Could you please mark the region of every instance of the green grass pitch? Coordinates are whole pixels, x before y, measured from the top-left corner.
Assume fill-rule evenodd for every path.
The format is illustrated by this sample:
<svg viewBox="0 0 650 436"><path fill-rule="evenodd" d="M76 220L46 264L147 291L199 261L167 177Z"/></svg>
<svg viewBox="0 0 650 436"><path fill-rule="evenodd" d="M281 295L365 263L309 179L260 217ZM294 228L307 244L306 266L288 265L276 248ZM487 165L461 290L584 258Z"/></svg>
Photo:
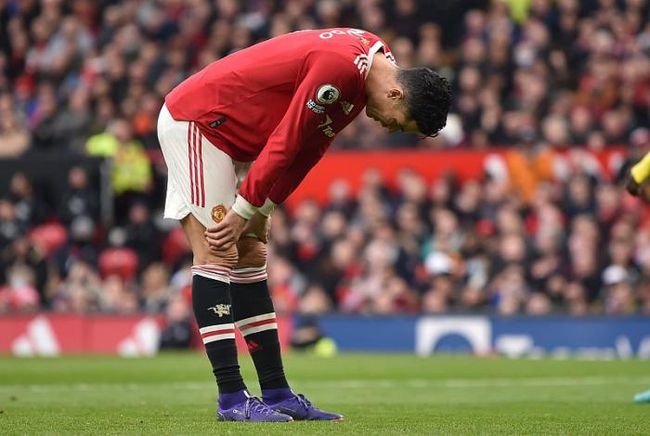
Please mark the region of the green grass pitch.
<svg viewBox="0 0 650 436"><path fill-rule="evenodd" d="M200 353L163 354L155 358L77 357L25 359L0 356L0 434L279 434L516 434L617 435L650 434L650 405L635 405L631 400L635 392L650 388L650 363L639 361L512 360L496 358L442 357L421 358L407 355L354 354L323 358L293 354L286 357L286 369L295 390L306 393L318 406L345 414L345 422L296 422L284 424L219 423L215 421L215 388L207 361ZM259 393L250 359L241 356L244 373L252 392Z"/></svg>

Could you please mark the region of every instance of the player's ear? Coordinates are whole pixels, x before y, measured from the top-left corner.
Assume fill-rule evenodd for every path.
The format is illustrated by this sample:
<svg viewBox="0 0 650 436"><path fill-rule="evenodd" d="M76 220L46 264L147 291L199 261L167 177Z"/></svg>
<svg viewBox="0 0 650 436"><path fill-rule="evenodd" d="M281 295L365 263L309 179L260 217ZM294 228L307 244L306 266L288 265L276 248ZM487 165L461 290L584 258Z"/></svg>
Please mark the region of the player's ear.
<svg viewBox="0 0 650 436"><path fill-rule="evenodd" d="M388 93L387 95L389 99L398 100L400 100L404 98L404 93L402 89L395 87L388 89Z"/></svg>

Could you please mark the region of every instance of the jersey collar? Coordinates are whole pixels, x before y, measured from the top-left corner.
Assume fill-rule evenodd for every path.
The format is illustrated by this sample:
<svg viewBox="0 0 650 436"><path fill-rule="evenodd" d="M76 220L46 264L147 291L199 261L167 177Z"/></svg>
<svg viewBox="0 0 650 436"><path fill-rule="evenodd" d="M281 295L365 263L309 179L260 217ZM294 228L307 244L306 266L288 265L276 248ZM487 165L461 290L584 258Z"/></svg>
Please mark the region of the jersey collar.
<svg viewBox="0 0 650 436"><path fill-rule="evenodd" d="M377 41L369 50L368 55L368 67L365 73L365 77L366 79L368 75L372 66L373 60L375 55L378 51L384 47L384 45L381 41Z"/></svg>
<svg viewBox="0 0 650 436"><path fill-rule="evenodd" d="M395 64L395 59L390 51L386 52L387 48L382 41L378 41L368 50L368 67L365 73L365 77L366 79L371 69L375 54L381 49L384 48L384 53L386 57L391 63Z"/></svg>

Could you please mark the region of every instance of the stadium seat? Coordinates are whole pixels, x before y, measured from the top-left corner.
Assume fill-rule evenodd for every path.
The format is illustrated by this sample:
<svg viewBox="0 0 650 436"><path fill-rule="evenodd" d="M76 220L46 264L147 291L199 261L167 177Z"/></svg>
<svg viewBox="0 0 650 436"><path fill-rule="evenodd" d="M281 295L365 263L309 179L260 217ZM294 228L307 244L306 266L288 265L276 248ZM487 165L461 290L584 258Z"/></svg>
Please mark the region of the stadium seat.
<svg viewBox="0 0 650 436"><path fill-rule="evenodd" d="M46 256L50 256L52 254L68 240L68 233L65 227L61 224L56 222L42 224L36 227L30 232L30 239L45 252Z"/></svg>
<svg viewBox="0 0 650 436"><path fill-rule="evenodd" d="M129 280L134 278L137 272L139 263L138 257L135 251L129 248L118 247L120 248L109 248L103 251L99 258L99 270L102 277L107 277L111 275L117 275L124 280Z"/></svg>
<svg viewBox="0 0 650 436"><path fill-rule="evenodd" d="M172 266L176 265L179 260L186 254L191 252L186 238L181 227L177 227L168 234L163 243L162 248L162 257L165 264Z"/></svg>

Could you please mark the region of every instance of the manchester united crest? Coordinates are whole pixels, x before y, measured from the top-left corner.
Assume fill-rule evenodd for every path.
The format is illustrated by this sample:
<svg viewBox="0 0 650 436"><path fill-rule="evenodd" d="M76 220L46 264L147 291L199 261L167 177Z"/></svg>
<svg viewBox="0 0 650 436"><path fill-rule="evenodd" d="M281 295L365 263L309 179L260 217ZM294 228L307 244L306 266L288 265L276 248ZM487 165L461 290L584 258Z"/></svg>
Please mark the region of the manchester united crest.
<svg viewBox="0 0 650 436"><path fill-rule="evenodd" d="M227 211L224 205L218 205L214 207L213 206L211 213L212 218L214 222L218 223L222 221L223 220L225 216Z"/></svg>
<svg viewBox="0 0 650 436"><path fill-rule="evenodd" d="M218 304L212 307L208 307L208 310L212 311L215 314L219 316L219 318L220 318L225 315L229 315L230 311L231 305L222 304Z"/></svg>

